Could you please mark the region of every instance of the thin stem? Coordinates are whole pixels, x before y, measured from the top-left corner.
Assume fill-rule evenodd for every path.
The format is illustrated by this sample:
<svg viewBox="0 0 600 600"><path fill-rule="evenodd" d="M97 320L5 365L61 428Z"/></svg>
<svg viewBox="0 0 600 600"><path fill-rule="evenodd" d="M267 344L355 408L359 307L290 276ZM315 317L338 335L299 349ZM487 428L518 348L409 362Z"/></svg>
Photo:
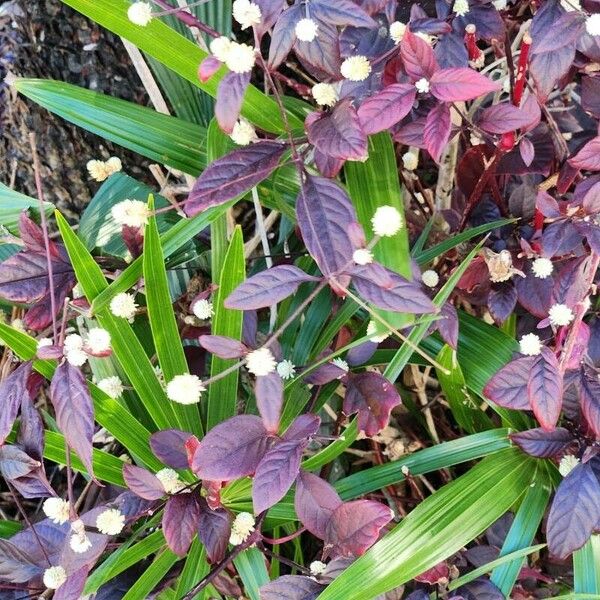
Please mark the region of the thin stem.
<svg viewBox="0 0 600 600"><path fill-rule="evenodd" d="M72 519L77 517L76 513L73 490L73 475L71 465L71 461L70 448L67 442L65 440L65 451L66 463L65 461L67 476L67 494L71 515Z"/></svg>
<svg viewBox="0 0 600 600"><path fill-rule="evenodd" d="M290 535L279 538L273 539L274 538L269 538L263 535L262 540L272 545L277 545L285 543L294 539L298 537L307 530L304 526L298 530Z"/></svg>
<svg viewBox="0 0 600 600"><path fill-rule="evenodd" d="M310 570L296 562L286 558L276 553L263 546L262 551L270 557L282 563L307 575L311 574Z"/></svg>
<svg viewBox="0 0 600 600"><path fill-rule="evenodd" d="M176 8L171 5L165 0L153 0L154 3L165 9L165 14L172 14L187 26L196 28L210 36L215 38L220 36L219 32L205 24L190 13L180 8Z"/></svg>

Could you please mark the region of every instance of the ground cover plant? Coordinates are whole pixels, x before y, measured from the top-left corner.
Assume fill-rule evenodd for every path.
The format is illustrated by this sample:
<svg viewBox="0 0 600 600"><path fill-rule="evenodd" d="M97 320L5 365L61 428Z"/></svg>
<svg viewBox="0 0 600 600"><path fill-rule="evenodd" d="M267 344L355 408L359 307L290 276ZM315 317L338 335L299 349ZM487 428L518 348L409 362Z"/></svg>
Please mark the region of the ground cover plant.
<svg viewBox="0 0 600 600"><path fill-rule="evenodd" d="M600 77L600 3L593 0L462 0L415 3L392 0L209 0L188 4L118 0L63 0L66 4L123 38L154 109L57 81L7 76L6 93L21 95L69 121L155 162L145 180L134 179L119 156L80 157L98 191L75 223L56 210L43 173L49 168L30 134L38 198L31 198L1 185L1 292L0 469L3 479L0 528L0 598L205 599L299 600L600 598L600 325L596 282L600 253Z"/></svg>

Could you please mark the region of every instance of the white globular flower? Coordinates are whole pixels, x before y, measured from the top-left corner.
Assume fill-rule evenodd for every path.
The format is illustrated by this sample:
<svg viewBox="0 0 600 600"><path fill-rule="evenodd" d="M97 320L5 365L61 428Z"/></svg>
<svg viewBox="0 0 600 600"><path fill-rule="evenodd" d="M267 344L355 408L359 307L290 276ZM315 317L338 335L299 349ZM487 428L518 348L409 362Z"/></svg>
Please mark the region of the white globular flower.
<svg viewBox="0 0 600 600"><path fill-rule="evenodd" d="M400 212L394 207L388 205L384 205L377 208L371 220L373 231L377 236L384 237L389 237L398 233L403 225L403 218Z"/></svg>
<svg viewBox="0 0 600 600"><path fill-rule="evenodd" d="M506 9L507 5L507 0L493 0L493 4L496 9L496 10L500 11Z"/></svg>
<svg viewBox="0 0 600 600"><path fill-rule="evenodd" d="M122 170L122 165L121 160L117 157L110 157L107 161L97 160L91 160L87 162L86 167L91 177L96 181L101 182L108 178L111 175Z"/></svg>
<svg viewBox="0 0 600 600"><path fill-rule="evenodd" d="M563 304L554 304L549 311L548 317L552 325L557 327L561 326L565 326L569 324L574 318L573 312L567 305Z"/></svg>
<svg viewBox="0 0 600 600"><path fill-rule="evenodd" d="M439 276L437 272L433 270L429 269L422 273L422 280L424 284L428 287L433 288L437 286L439 282Z"/></svg>
<svg viewBox="0 0 600 600"><path fill-rule="evenodd" d="M457 16L464 16L468 13L470 9L468 0L455 0L453 7L453 11L455 12Z"/></svg>
<svg viewBox="0 0 600 600"><path fill-rule="evenodd" d="M409 151L402 155L403 168L409 171L413 171L417 168L419 160L418 156L419 155L413 152Z"/></svg>
<svg viewBox="0 0 600 600"><path fill-rule="evenodd" d="M349 366L347 362L341 358L340 359L339 357L332 360L332 364L344 371L347 372L349 371Z"/></svg>
<svg viewBox="0 0 600 600"><path fill-rule="evenodd" d="M373 255L371 251L365 248L360 248L355 250L353 254L353 261L358 265L364 265L369 264L373 262Z"/></svg>
<svg viewBox="0 0 600 600"><path fill-rule="evenodd" d="M232 6L233 18L240 24L242 29L246 29L261 22L262 13L259 6L249 0L235 0Z"/></svg>
<svg viewBox="0 0 600 600"><path fill-rule="evenodd" d="M232 42L225 61L227 67L232 71L236 73L246 73L251 71L255 64L256 57L254 48L246 44L241 44L234 42Z"/></svg>
<svg viewBox="0 0 600 600"><path fill-rule="evenodd" d="M125 525L125 516L117 509L107 509L98 515L96 519L96 528L102 533L106 535L118 535L123 529Z"/></svg>
<svg viewBox="0 0 600 600"><path fill-rule="evenodd" d="M600 13L596 13L587 17L585 24L586 30L589 35L594 36L600 36Z"/></svg>
<svg viewBox="0 0 600 600"><path fill-rule="evenodd" d="M230 543L235 546L244 543L255 529L255 518L251 513L245 512L241 512L236 517L231 528Z"/></svg>
<svg viewBox="0 0 600 600"><path fill-rule="evenodd" d="M69 520L70 512L70 507L68 502L58 497L50 497L43 502L42 509L45 515L54 523L60 525L65 523Z"/></svg>
<svg viewBox="0 0 600 600"><path fill-rule="evenodd" d="M193 313L198 319L202 320L206 320L211 318L214 313L213 306L212 302L206 299L200 299L194 303L192 309Z"/></svg>
<svg viewBox="0 0 600 600"><path fill-rule="evenodd" d="M65 570L62 566L54 566L45 570L43 574L43 582L44 586L48 589L57 589L64 584L67 579L67 574Z"/></svg>
<svg viewBox="0 0 600 600"><path fill-rule="evenodd" d="M76 350L71 350L67 351L64 355L68 363L76 367L80 367L84 365L87 360L88 356L83 350L79 349L74 349Z"/></svg>
<svg viewBox="0 0 600 600"><path fill-rule="evenodd" d="M132 227L144 227L148 222L150 212L146 203L142 201L127 199L115 204L111 209L111 214L113 218L118 225Z"/></svg>
<svg viewBox="0 0 600 600"><path fill-rule="evenodd" d="M123 384L121 380L118 376L111 376L102 379L97 383L97 387L99 388L111 398L115 399L121 396L124 390Z"/></svg>
<svg viewBox="0 0 600 600"><path fill-rule="evenodd" d="M295 29L295 33L297 38L301 41L308 42L312 42L318 35L318 24L313 20L309 18L304 18L297 22Z"/></svg>
<svg viewBox="0 0 600 600"><path fill-rule="evenodd" d="M150 23L152 19L152 7L150 3L142 1L138 1L133 3L128 9L127 14L128 18L133 24L144 27Z"/></svg>
<svg viewBox="0 0 600 600"><path fill-rule="evenodd" d="M406 31L407 27L405 23L399 21L395 21L390 24L389 33L391 38L396 45L400 43Z"/></svg>
<svg viewBox="0 0 600 600"><path fill-rule="evenodd" d="M68 363L74 366L79 367L83 365L87 360L87 355L83 349L83 339L77 334L71 334L65 337L63 345L63 353Z"/></svg>
<svg viewBox="0 0 600 600"><path fill-rule="evenodd" d="M109 332L105 329L96 327L89 330L86 341L86 344L89 351L95 354L99 354L110 351L111 347L111 337Z"/></svg>
<svg viewBox="0 0 600 600"><path fill-rule="evenodd" d="M228 37L224 36L219 37L215 38L210 42L210 50L211 54L221 62L225 63L232 46L232 41Z"/></svg>
<svg viewBox="0 0 600 600"><path fill-rule="evenodd" d="M343 77L351 81L363 81L371 74L371 65L369 61L365 56L357 55L345 59L341 66L341 73Z"/></svg>
<svg viewBox="0 0 600 600"><path fill-rule="evenodd" d="M167 385L166 390L168 398L174 402L181 404L195 404L199 402L201 397L201 393L206 389L199 378L195 375L189 374L182 374L174 377Z"/></svg>
<svg viewBox="0 0 600 600"><path fill-rule="evenodd" d="M91 548L92 544L85 531L85 525L81 519L78 519L70 524L72 533L69 542L71 549L76 553L84 553Z"/></svg>
<svg viewBox="0 0 600 600"><path fill-rule="evenodd" d="M425 78L421 78L415 82L415 87L419 93L428 93L430 90L430 82Z"/></svg>
<svg viewBox="0 0 600 600"><path fill-rule="evenodd" d="M53 341L49 338L45 337L38 339L37 345L37 349L39 349L45 347L51 346L53 345Z"/></svg>
<svg viewBox="0 0 600 600"><path fill-rule="evenodd" d="M246 146L253 142L257 141L258 137L255 129L252 124L245 119L241 118L236 122L230 135L230 137L237 145Z"/></svg>
<svg viewBox="0 0 600 600"><path fill-rule="evenodd" d="M163 468L156 473L156 476L161 483L166 493L171 494L176 494L186 487L184 482L181 481L178 474L174 469L168 468Z"/></svg>
<svg viewBox="0 0 600 600"><path fill-rule="evenodd" d="M295 366L289 359L285 359L278 363L276 368L278 373L280 377L284 380L292 379L296 373Z"/></svg>
<svg viewBox="0 0 600 600"><path fill-rule="evenodd" d="M258 377L268 375L276 370L277 362L271 351L267 348L263 347L248 353L246 357L246 366L249 372Z"/></svg>
<svg viewBox="0 0 600 600"><path fill-rule="evenodd" d="M522 354L529 356L535 356L541 354L542 345L540 337L533 333L522 336L519 342L521 355Z"/></svg>
<svg viewBox="0 0 600 600"><path fill-rule="evenodd" d="M554 269L552 261L550 259L541 257L534 260L532 264L532 272L536 278L545 279L551 275Z"/></svg>
<svg viewBox="0 0 600 600"><path fill-rule="evenodd" d="M68 352L68 351L82 349L83 347L83 339L80 335L76 334L70 334L65 337L63 345L65 351Z"/></svg>
<svg viewBox="0 0 600 600"><path fill-rule="evenodd" d="M110 303L110 311L115 316L127 319L132 321L136 313L138 306L133 295L128 293L122 292L113 297Z"/></svg>
<svg viewBox="0 0 600 600"><path fill-rule="evenodd" d="M109 175L118 172L122 170L122 161L117 157L110 157L105 163L106 168L109 173Z"/></svg>
<svg viewBox="0 0 600 600"><path fill-rule="evenodd" d="M572 455L565 455L560 461L558 469L560 473L565 478L580 462L578 458Z"/></svg>
<svg viewBox="0 0 600 600"><path fill-rule="evenodd" d="M326 83L318 83L312 87L311 91L312 95L317 103L322 106L334 106L338 99L338 94L336 88L332 84Z"/></svg>
<svg viewBox="0 0 600 600"><path fill-rule="evenodd" d="M312 576L318 576L322 575L325 571L327 565L321 561L316 560L316 561L311 562L310 566L309 564L309 569Z"/></svg>
<svg viewBox="0 0 600 600"><path fill-rule="evenodd" d="M390 333L381 334L378 330L378 326L376 322L371 320L368 324L366 333L370 337L370 341L377 343L382 342L389 337Z"/></svg>

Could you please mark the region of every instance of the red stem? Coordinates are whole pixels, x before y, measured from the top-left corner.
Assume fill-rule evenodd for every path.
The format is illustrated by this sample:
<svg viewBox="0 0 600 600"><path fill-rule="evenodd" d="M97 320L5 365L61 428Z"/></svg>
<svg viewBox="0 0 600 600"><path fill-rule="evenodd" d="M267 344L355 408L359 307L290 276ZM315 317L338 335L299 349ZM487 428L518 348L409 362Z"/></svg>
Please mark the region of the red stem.
<svg viewBox="0 0 600 600"><path fill-rule="evenodd" d="M195 27L210 36L215 38L220 36L219 32L202 22L189 12L180 8L174 7L165 0L153 0L153 2L167 11L167 14L172 14L183 23L189 27Z"/></svg>
<svg viewBox="0 0 600 600"><path fill-rule="evenodd" d="M469 61L475 62L481 59L483 53L481 49L477 46L476 41L475 32L476 34L476 27L473 23L466 26L464 39L468 54Z"/></svg>

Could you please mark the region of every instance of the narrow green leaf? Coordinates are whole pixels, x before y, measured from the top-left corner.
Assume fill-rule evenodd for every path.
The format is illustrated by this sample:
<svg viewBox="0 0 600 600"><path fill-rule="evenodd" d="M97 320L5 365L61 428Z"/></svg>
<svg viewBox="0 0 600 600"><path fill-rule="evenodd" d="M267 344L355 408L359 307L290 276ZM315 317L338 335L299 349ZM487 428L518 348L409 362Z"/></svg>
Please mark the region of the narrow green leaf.
<svg viewBox="0 0 600 600"><path fill-rule="evenodd" d="M256 548L249 548L234 558L234 563L244 585L245 594L249 596L250 600L260 600L259 588L270 581L268 573L266 569L264 555Z"/></svg>
<svg viewBox="0 0 600 600"><path fill-rule="evenodd" d="M184 567L178 581L176 592L176 598L180 599L196 584L205 576L209 573L210 567L207 562L205 549L196 536L193 542L188 553ZM199 599L205 596L204 592L201 592L195 596L193 600Z"/></svg>
<svg viewBox="0 0 600 600"><path fill-rule="evenodd" d="M168 549L164 549L161 553L157 555L152 563L127 592L121 600L139 600L143 598L147 598L150 593L163 579L167 573L176 562L181 559Z"/></svg>
<svg viewBox="0 0 600 600"><path fill-rule="evenodd" d="M600 535L594 534L581 549L576 551L573 556L574 568L574 591L581 594L600 594Z"/></svg>
<svg viewBox="0 0 600 600"><path fill-rule="evenodd" d="M19 234L18 225L20 216L23 211L31 209L39 213L39 200L17 192L0 182L0 226L6 227L14 236ZM50 215L54 207L53 203L45 202L44 206L46 214Z"/></svg>
<svg viewBox="0 0 600 600"><path fill-rule="evenodd" d="M8 538L16 534L22 529L22 525L19 522L2 519L0 522L0 538Z"/></svg>

